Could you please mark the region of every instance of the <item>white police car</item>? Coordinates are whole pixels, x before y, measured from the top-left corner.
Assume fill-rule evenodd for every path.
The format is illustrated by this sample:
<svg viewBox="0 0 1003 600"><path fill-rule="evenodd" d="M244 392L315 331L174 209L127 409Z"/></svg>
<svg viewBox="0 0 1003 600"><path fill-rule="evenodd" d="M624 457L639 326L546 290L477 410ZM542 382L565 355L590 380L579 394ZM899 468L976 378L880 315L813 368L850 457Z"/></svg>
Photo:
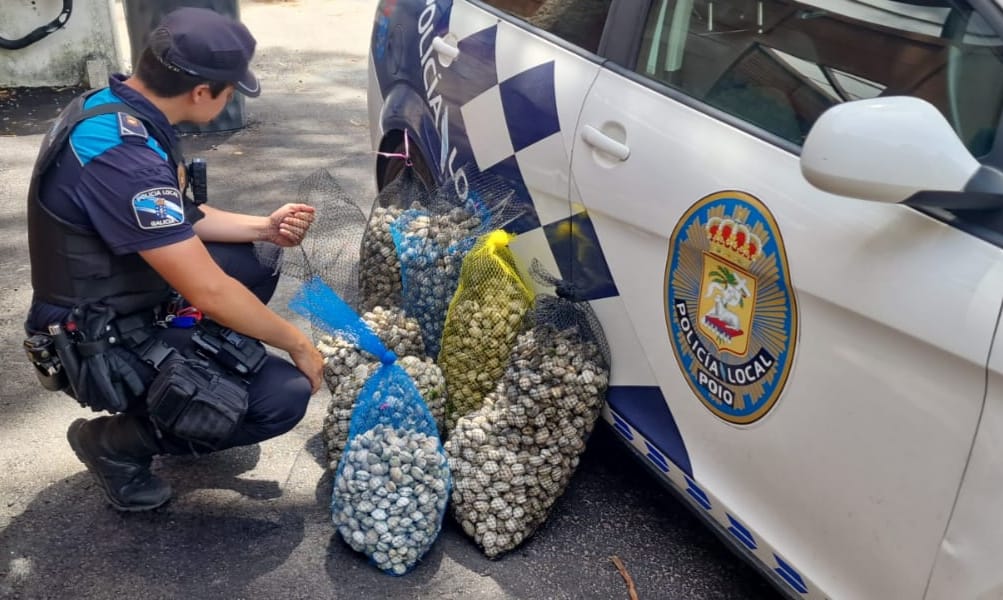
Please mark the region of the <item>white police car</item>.
<svg viewBox="0 0 1003 600"><path fill-rule="evenodd" d="M1003 362L998 326L1003 298L1003 147L998 128L1003 97L1003 11L991 0L380 0L375 18L371 52L369 103L374 148L400 150L405 130L428 182L463 187L481 171L510 179L530 213L516 224L515 251L578 283L599 314L613 349L612 383L604 416L628 444L792 597L881 598L1003 598ZM379 185L395 174L394 161L378 160Z"/></svg>

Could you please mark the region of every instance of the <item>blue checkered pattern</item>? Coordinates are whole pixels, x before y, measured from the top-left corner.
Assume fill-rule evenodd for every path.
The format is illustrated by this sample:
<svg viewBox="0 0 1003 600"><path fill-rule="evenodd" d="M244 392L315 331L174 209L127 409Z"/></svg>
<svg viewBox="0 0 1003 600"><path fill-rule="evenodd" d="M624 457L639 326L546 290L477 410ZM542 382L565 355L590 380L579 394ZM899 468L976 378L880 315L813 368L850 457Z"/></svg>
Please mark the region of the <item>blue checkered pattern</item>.
<svg viewBox="0 0 1003 600"><path fill-rule="evenodd" d="M554 263L562 278L575 281L589 301L619 295L589 217L583 210L569 217L566 211L547 210L537 206L530 191L534 186L525 178L548 176L528 168L541 155L566 156L560 136L562 125L558 111L555 89L555 65L552 60L533 65L500 65L497 54L498 26L491 26L459 40L458 46L462 59L442 70L437 89L450 105L460 107L449 115L449 141L457 151L457 164L463 164L472 182L482 173L503 178L515 191L515 200L524 211L521 217L506 227L514 233L527 236L542 231L553 253Z"/></svg>

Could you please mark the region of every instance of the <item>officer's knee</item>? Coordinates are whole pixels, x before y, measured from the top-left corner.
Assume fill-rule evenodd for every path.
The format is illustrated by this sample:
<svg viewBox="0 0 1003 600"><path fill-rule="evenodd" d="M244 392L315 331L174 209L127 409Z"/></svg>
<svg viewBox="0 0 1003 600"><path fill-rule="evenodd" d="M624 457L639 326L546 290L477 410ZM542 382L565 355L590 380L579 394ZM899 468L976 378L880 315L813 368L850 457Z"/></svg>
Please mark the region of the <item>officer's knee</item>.
<svg viewBox="0 0 1003 600"><path fill-rule="evenodd" d="M283 430L279 434L289 431L304 418L312 391L309 380L305 376L301 376L288 382L281 392L281 396L284 400L275 416L275 426Z"/></svg>
<svg viewBox="0 0 1003 600"><path fill-rule="evenodd" d="M265 365L252 383L249 390L250 396L248 411L240 431L233 441L231 445L244 445L260 442L286 433L298 424L305 415L312 391L309 379L290 363L270 355Z"/></svg>

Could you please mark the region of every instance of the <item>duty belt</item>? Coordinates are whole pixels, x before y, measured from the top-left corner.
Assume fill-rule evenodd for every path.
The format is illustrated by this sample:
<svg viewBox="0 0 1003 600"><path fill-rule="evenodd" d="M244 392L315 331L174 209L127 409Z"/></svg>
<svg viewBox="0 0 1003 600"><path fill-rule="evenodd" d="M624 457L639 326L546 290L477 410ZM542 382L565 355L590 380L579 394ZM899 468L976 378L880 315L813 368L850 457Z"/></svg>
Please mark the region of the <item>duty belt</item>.
<svg viewBox="0 0 1003 600"><path fill-rule="evenodd" d="M110 345L120 344L135 351L142 360L158 370L165 362L178 354L176 350L154 336L153 332L158 326L158 315L154 309L117 317L110 323L108 335L98 340L77 342L76 347L81 357L91 356L106 351Z"/></svg>

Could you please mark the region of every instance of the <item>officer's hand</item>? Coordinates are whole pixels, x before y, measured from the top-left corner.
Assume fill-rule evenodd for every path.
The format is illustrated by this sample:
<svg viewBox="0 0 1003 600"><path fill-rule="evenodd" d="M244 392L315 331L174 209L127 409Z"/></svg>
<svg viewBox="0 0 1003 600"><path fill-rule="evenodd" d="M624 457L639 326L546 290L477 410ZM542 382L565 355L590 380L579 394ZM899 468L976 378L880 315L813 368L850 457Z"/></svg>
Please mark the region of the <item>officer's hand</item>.
<svg viewBox="0 0 1003 600"><path fill-rule="evenodd" d="M323 358L321 354L318 350L308 339L304 337L305 343L298 344L296 348L289 352L290 357L293 361L296 367L307 376L311 384L312 393L316 393L320 388L322 382L323 366Z"/></svg>
<svg viewBox="0 0 1003 600"><path fill-rule="evenodd" d="M283 206L272 213L269 217L268 228L265 239L282 247L292 247L300 244L305 237L314 219L315 209L310 205L295 203L291 203Z"/></svg>

